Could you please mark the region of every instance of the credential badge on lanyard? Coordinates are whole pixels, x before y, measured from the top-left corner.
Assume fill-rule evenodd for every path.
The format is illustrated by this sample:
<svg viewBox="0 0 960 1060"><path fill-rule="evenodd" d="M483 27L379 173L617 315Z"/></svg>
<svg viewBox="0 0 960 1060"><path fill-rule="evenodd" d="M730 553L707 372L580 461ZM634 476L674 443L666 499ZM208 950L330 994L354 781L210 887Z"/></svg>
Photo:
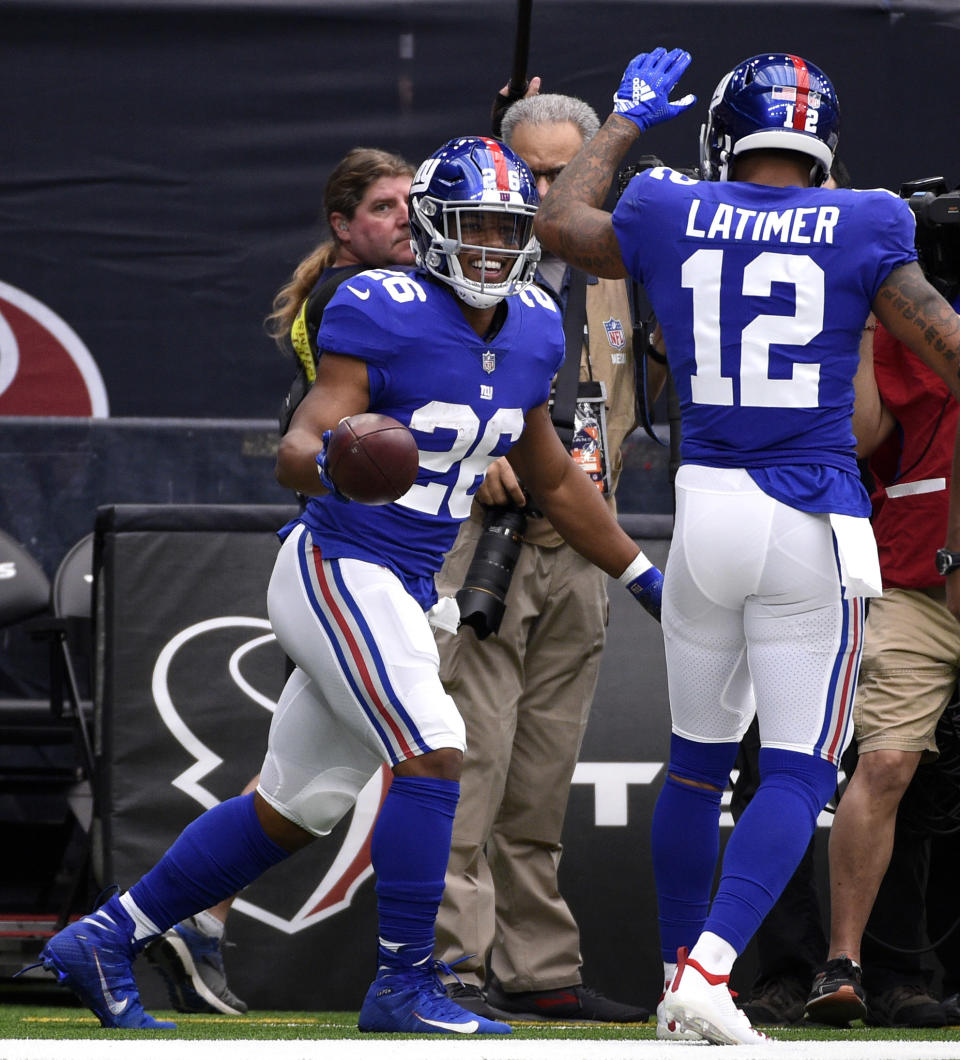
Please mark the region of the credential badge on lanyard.
<svg viewBox="0 0 960 1060"><path fill-rule="evenodd" d="M574 412L574 435L571 447L571 457L588 475L601 493L608 494L611 489L606 420L606 388L603 381L580 381Z"/></svg>

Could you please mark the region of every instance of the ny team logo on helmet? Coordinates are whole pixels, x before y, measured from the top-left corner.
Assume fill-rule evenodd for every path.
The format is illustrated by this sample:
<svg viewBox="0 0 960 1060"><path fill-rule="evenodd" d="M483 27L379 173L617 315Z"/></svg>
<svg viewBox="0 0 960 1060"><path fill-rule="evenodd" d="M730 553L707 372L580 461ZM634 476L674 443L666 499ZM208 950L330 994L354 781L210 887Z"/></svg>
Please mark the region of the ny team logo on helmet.
<svg viewBox="0 0 960 1060"><path fill-rule="evenodd" d="M731 160L742 152L757 149L776 149L796 151L810 156L814 161L811 177L813 185L821 185L829 174L838 140L839 126L839 108L835 90L829 78L816 66L795 55L775 53L755 56L739 64L719 82L711 101L707 121L701 129L700 158L702 176L710 180L728 180Z"/></svg>
<svg viewBox="0 0 960 1060"><path fill-rule="evenodd" d="M410 225L416 262L438 279L452 287L462 300L474 308L489 308L507 296L519 293L532 282L541 251L532 231L539 198L529 167L500 140L482 137L465 137L451 140L420 165L410 190ZM504 246L484 246L463 237L464 220L490 214L506 215L499 220L509 222L501 227ZM476 251L481 278L497 262L514 259L504 278L497 283L465 277L458 255L465 250Z"/></svg>

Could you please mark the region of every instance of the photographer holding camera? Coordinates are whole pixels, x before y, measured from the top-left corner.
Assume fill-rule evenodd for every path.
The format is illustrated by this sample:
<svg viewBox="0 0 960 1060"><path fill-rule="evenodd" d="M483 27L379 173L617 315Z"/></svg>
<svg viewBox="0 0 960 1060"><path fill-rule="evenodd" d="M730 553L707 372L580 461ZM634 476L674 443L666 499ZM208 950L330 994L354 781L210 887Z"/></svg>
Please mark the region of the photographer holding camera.
<svg viewBox="0 0 960 1060"><path fill-rule="evenodd" d="M942 1026L948 1015L928 992L929 977L917 959L916 937L922 915L923 880L911 880L913 896L905 895L902 869L900 886L885 884L876 912L882 915L882 937L907 948L883 958L875 946L868 958L869 999L861 982L861 943L891 857L899 804L920 763L938 757L935 731L960 677L960 626L947 605L946 583L960 567L960 554L945 550L951 489L954 442L960 407L941 378L878 323L872 343L862 343L854 423L859 455L869 457L869 469L875 481L872 524L878 547L884 592L871 602L865 627L860 679L853 714L858 753L856 768L838 806L830 838L831 927L828 960L819 968L805 1009L808 1020L842 1026L859 1017L880 1025ZM925 277L957 309L960 302L960 192L948 192L941 177L905 184L900 190L916 214L916 248ZM914 858L916 875L922 858Z"/></svg>
<svg viewBox="0 0 960 1060"><path fill-rule="evenodd" d="M460 1005L482 1015L626 1022L646 1021L646 1009L615 1002L582 985L579 925L558 890L557 871L569 789L597 683L608 611L605 575L582 559L530 505L508 462L499 459L489 467L469 520L464 523L436 581L440 596L457 596L462 623L456 636L438 632L442 682L465 718L467 739L450 861L437 926L437 954L458 964L448 991ZM555 382L553 419L572 454L612 506L623 440L636 425L631 314L625 282L595 279L572 270L556 257L544 256L536 278L564 310L567 358ZM505 111L502 137L531 167L542 199L560 170L599 128L598 115L583 101L566 95L529 95ZM654 362L647 385L652 394L662 384L666 371Z"/></svg>

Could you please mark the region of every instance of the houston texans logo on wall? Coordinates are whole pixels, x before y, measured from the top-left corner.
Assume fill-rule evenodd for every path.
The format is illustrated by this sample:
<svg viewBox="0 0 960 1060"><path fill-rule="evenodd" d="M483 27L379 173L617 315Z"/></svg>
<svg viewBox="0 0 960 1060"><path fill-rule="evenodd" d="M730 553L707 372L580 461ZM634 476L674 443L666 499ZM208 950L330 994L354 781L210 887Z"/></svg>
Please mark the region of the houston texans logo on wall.
<svg viewBox="0 0 960 1060"><path fill-rule="evenodd" d="M198 734L190 718L194 697L177 692L177 703L171 689L176 684L171 680L178 653L196 648L198 638L222 635L219 631L231 630L238 633L238 645L229 656L227 667L232 684L250 702L272 715L278 704L260 690L243 674L258 650L276 642L267 619L244 616L225 616L207 619L184 628L167 642L158 656L152 675L152 696L159 714L169 732L194 760L192 764L169 782L207 810L221 801L209 785L209 777L224 761ZM241 897L234 904L234 909L287 934L295 934L348 908L358 887L372 875L370 848L373 826L392 777L386 765L376 772L361 792L353 810L351 821L336 857L293 914L287 917Z"/></svg>
<svg viewBox="0 0 960 1060"><path fill-rule="evenodd" d="M102 377L91 353L70 326L47 306L20 289L0 281L0 416L59 416L104 417L109 415L107 395Z"/></svg>

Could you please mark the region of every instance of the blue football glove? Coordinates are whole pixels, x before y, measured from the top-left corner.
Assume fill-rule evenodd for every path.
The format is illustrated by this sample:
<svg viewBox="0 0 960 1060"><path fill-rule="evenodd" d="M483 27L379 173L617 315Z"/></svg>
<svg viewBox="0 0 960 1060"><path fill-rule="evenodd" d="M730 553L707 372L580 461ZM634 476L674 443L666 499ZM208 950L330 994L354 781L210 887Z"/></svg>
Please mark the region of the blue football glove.
<svg viewBox="0 0 960 1060"><path fill-rule="evenodd" d="M689 94L674 102L669 101L669 95L691 61L691 54L681 49L674 49L668 52L661 46L650 53L641 53L630 62L614 98L614 112L634 122L642 132L654 125L674 118L696 101L696 96Z"/></svg>
<svg viewBox="0 0 960 1060"><path fill-rule="evenodd" d="M627 588L651 616L659 622L661 618L661 601L664 578L662 573L656 566L652 566L626 584Z"/></svg>
<svg viewBox="0 0 960 1060"><path fill-rule="evenodd" d="M328 446L332 431L328 429L322 434L323 449L317 453L316 458L320 480L322 484L335 499L343 503L349 503L349 498L339 490L328 473L326 459Z"/></svg>

